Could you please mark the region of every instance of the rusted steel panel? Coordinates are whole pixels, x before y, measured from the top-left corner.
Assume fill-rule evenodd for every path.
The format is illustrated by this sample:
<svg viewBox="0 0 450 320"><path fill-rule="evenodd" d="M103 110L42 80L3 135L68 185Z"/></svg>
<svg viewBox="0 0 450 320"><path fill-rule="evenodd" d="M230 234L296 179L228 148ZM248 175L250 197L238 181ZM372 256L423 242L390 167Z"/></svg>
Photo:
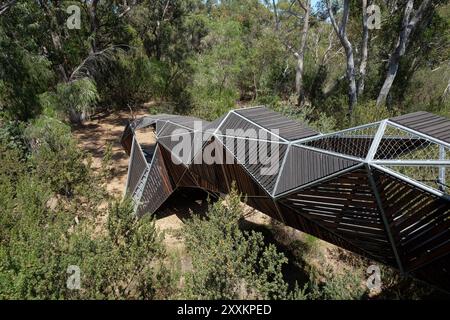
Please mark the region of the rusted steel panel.
<svg viewBox="0 0 450 320"><path fill-rule="evenodd" d="M344 239L336 234L325 228L321 226L316 222L312 220L307 218L297 211L293 210L289 207L284 205L282 202L278 202L278 206L285 224L291 227L304 232L310 234L323 240L334 244L338 246L346 249L361 255L366 256L367 254L365 251Z"/></svg>
<svg viewBox="0 0 450 320"><path fill-rule="evenodd" d="M174 188L170 180L170 176L164 163L163 157L159 148L157 148L154 161L151 166L146 185L145 185L136 214L140 216L147 213L153 213L162 205L173 192Z"/></svg>
<svg viewBox="0 0 450 320"><path fill-rule="evenodd" d="M233 154L239 164L241 164L268 193L272 193L278 176L282 168L283 160L287 150L287 144L266 142L249 139L230 139L228 143L232 142L232 145L227 144L227 150ZM231 146L233 150L228 150Z"/></svg>
<svg viewBox="0 0 450 320"><path fill-rule="evenodd" d="M173 185L176 186L179 182L188 169L189 168L185 165L181 163L174 163L172 158L172 154L164 145L160 144L159 145L160 149L165 165L167 169L170 174L170 181L171 179Z"/></svg>
<svg viewBox="0 0 450 320"><path fill-rule="evenodd" d="M229 192L229 187L226 176L225 177L224 165L221 163L208 164L204 162L202 158L203 154L200 152L194 160L190 165L190 170L199 178L204 181L199 181L203 186L207 182L212 185L216 186L214 191L219 190L224 193ZM212 141L207 145L211 145L211 147L222 151L222 159L225 159L226 155L225 151L222 145L217 141Z"/></svg>
<svg viewBox="0 0 450 320"><path fill-rule="evenodd" d="M277 220L281 222L283 222L283 218L281 216L277 208L276 207L274 200L271 198L264 198L260 197L256 198L248 197L244 200L248 205L260 211Z"/></svg>
<svg viewBox="0 0 450 320"><path fill-rule="evenodd" d="M138 144L137 140L133 137L135 140L133 148L131 157L133 160L130 165L129 174L129 179L127 192L131 195L134 191L142 176L142 175L147 167L147 162Z"/></svg>
<svg viewBox="0 0 450 320"><path fill-rule="evenodd" d="M277 141L281 140L275 135L270 132L270 128L261 127L234 113L230 113L228 116L218 128L218 134L227 136L231 137L254 138L258 137L261 139L260 133L264 132L267 135L266 140Z"/></svg>
<svg viewBox="0 0 450 320"><path fill-rule="evenodd" d="M132 144L133 138L133 130L130 123L127 123L127 124L123 132L120 140L123 148L127 154L128 155L132 154L131 153Z"/></svg>
<svg viewBox="0 0 450 320"><path fill-rule="evenodd" d="M376 177L377 187L386 205L384 209L391 222L391 226L406 268L409 269L415 269L428 262L431 256L434 259L450 253L450 248L448 245L450 241L450 208L448 201L429 194L406 182L379 171L375 169L374 176ZM447 246L447 250L441 250Z"/></svg>

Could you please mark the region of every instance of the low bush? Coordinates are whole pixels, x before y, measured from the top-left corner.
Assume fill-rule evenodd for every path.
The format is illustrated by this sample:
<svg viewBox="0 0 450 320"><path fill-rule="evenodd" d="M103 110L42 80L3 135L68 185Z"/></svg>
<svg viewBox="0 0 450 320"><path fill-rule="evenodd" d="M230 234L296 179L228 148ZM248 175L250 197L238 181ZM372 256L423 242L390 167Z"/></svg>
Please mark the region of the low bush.
<svg viewBox="0 0 450 320"><path fill-rule="evenodd" d="M234 191L226 198L225 203L219 202L210 205L208 212L205 218L194 215L191 220L187 221L184 231L187 249L192 259L193 271L187 274L184 294L186 298L205 299L229 299L244 298L283 299L288 297L288 286L284 279L281 271L283 266L287 261L286 257L277 251L274 245L265 245L262 233L242 231L239 227L239 221L242 215L240 196Z"/></svg>
<svg viewBox="0 0 450 320"><path fill-rule="evenodd" d="M166 253L162 241L162 234L157 231L153 220L149 218L137 219L133 214L133 205L130 200L110 200L101 184L102 177L92 172L83 154L77 149L68 127L54 119L41 118L25 130L26 139L31 145L31 154L23 156L23 151L0 136L0 206L2 210L0 217L0 299L93 299L166 298L173 294L176 279L166 267ZM73 290L68 288L69 266L77 266L80 271L80 289Z"/></svg>

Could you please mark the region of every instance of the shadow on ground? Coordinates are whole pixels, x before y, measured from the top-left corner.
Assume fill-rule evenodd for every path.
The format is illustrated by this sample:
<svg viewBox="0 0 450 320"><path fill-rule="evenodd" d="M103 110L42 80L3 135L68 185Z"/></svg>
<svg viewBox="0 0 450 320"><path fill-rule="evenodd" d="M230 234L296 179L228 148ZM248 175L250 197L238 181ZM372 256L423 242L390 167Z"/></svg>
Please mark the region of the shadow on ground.
<svg viewBox="0 0 450 320"><path fill-rule="evenodd" d="M288 259L288 263L284 265L282 272L285 280L288 284L290 289L294 289L296 283L301 287L309 281L309 276L302 266L302 262L294 253L291 247L289 247L277 240L270 225L260 224L243 218L240 224L240 229L248 231L253 231L262 233L266 245L271 244L275 245L278 251L283 253ZM191 218L192 213L206 217L208 208L208 194L200 189L183 189L174 193L155 214L156 219L163 219L171 215L175 214L180 220L184 221ZM209 197L213 202L218 198Z"/></svg>
<svg viewBox="0 0 450 320"><path fill-rule="evenodd" d="M192 213L199 215L205 216L208 209L208 193L207 193L200 189L188 188L181 188L173 193L169 198L156 213L155 216L156 219L162 219L174 214L182 221L190 218Z"/></svg>

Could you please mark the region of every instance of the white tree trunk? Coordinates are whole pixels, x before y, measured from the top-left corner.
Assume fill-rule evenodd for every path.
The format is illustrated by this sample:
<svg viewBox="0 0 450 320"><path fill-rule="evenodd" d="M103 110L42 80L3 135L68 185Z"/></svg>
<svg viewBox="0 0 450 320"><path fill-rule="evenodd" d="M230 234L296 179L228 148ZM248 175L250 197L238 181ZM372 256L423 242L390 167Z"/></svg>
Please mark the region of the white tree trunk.
<svg viewBox="0 0 450 320"><path fill-rule="evenodd" d="M0 4L0 15L4 14L5 12L17 2L17 0L13 0Z"/></svg>
<svg viewBox="0 0 450 320"><path fill-rule="evenodd" d="M397 74L401 57L406 53L406 50L410 40L410 36L421 20L424 12L429 6L431 4L431 0L423 0L420 6L413 15L413 10L414 0L408 0L405 8L401 31L395 48L390 57L388 64L388 71L384 82L378 96L376 105L380 106L385 104L387 98Z"/></svg>
<svg viewBox="0 0 450 320"><path fill-rule="evenodd" d="M329 16L334 29L339 38L341 44L344 48L346 56L346 73L347 79L349 83L349 116L352 114L353 110L357 103L357 91L354 60L353 49L352 45L347 36L346 27L348 22L349 16L349 0L344 0L344 7L342 20L339 27L336 21L332 9L330 0L326 1Z"/></svg>
<svg viewBox="0 0 450 320"><path fill-rule="evenodd" d="M361 47L361 56L359 70L358 89L357 93L359 97L363 94L365 87L365 81L367 65L368 53L369 31L368 27L367 4L368 0L362 0L362 12L363 10L362 16L363 28L362 26L363 31Z"/></svg>
<svg viewBox="0 0 450 320"><path fill-rule="evenodd" d="M308 35L309 27L310 5L310 0L306 0L304 5L301 4L304 9L305 13L302 30L300 46L297 57L296 74L296 81L295 86L298 99L298 105L302 105L304 101L303 75L304 73L304 58L305 54Z"/></svg>
<svg viewBox="0 0 450 320"><path fill-rule="evenodd" d="M292 52L296 59L296 68L295 89L297 97L297 104L302 105L304 101L304 88L303 84L304 64L304 59L307 46L307 42L309 29L309 21L311 10L311 0L292 0L291 6L296 2L302 8L304 12L303 18L296 14L292 14L302 21L303 25L301 34L300 39L300 45L298 51L282 37L284 36L280 36L280 38L288 50ZM275 31L280 33L280 27L281 23L279 14L277 6L277 1L272 0L272 4L274 12L275 24Z"/></svg>
<svg viewBox="0 0 450 320"><path fill-rule="evenodd" d="M86 112L82 111L79 111L74 108L70 108L69 111L69 118L70 122L76 124L80 125L81 124L85 121L87 117Z"/></svg>
<svg viewBox="0 0 450 320"><path fill-rule="evenodd" d="M349 115L351 115L355 106L356 106L357 102L357 90L356 83L355 70L353 52L350 48L350 50L346 50L347 66L347 78L349 82Z"/></svg>

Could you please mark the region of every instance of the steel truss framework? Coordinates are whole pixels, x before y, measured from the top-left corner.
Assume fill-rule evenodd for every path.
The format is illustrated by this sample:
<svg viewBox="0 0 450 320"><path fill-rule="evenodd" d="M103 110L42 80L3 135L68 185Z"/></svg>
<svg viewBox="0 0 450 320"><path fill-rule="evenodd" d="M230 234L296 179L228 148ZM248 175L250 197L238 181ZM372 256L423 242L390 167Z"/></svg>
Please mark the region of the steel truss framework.
<svg viewBox="0 0 450 320"><path fill-rule="evenodd" d="M130 157L126 192L134 199L136 215L153 214L178 187L200 188L216 194L227 194L233 181L244 196L247 204L287 225L394 268L446 290L450 292L450 198L449 194L450 176L450 120L424 112L420 112L327 134L321 134L300 123L288 119L263 107L232 110L214 122L203 122L200 130L194 124L196 118L171 115L158 115L141 118L127 125L122 137L122 144ZM175 129L184 129L186 133L175 133L194 137L196 132L208 132L209 138L201 150L187 160L173 161L174 133ZM261 175L261 164L253 164L249 159L263 145L267 146L277 143L279 152L274 156L280 165L279 170L269 175ZM232 163L206 164L195 160L211 143L223 152L223 156L233 159ZM228 129L247 129L266 130L268 136L277 140L260 140L256 147L249 147L252 137L222 134ZM136 137L135 130L153 126L157 140L152 150L143 150ZM238 155L238 147L228 148L223 139L246 141L248 148L244 157Z"/></svg>

